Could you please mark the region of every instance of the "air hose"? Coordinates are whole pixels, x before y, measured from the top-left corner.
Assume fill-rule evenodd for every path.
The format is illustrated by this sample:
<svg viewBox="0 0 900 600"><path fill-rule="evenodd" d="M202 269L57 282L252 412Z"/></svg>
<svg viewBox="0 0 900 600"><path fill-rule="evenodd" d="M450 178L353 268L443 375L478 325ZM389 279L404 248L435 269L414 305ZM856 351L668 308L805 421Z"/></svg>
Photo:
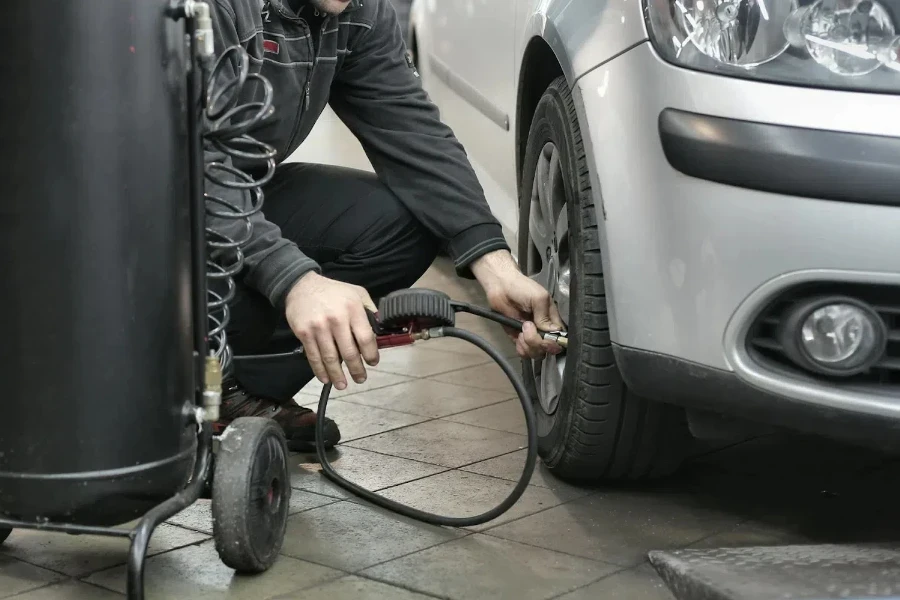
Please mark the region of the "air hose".
<svg viewBox="0 0 900 600"><path fill-rule="evenodd" d="M207 339L211 354L218 359L223 373L230 373L233 360L260 360L303 355L302 346L291 352L260 355L233 356L226 333L230 318L229 304L236 292L235 278L244 268L243 246L250 240L252 232L251 217L262 210L264 198L263 187L275 174L276 149L248 135L273 113L273 87L266 78L250 71L248 54L241 46L234 46L225 50L207 71L202 90L205 103L203 130L203 151L217 154L221 159L205 163L204 178L222 188L250 194L246 209L212 193L206 192L207 310L209 324ZM456 312L467 312L496 322L506 327L521 330L522 323L484 308L452 300L443 293L429 290L411 289L398 291L382 299L378 315L371 315L371 320L381 348L411 344L416 341L439 337L451 337L469 342L483 351L502 369L514 387L524 413L527 431L527 453L522 473L511 493L495 507L481 514L469 517L442 516L404 505L359 486L338 474L329 461L324 444L324 423L332 385L325 385L320 396L316 426L316 452L324 474L339 486L376 505L404 516L430 524L457 527L474 526L496 519L514 505L526 490L537 459L536 419L531 397L522 379L510 362L485 340L474 333L455 327ZM210 227L209 219L241 221L243 225L240 235L227 235ZM257 101L240 103L245 86L250 79L256 80ZM256 162L267 165L264 174L257 178L237 166ZM565 332L552 332L543 335L565 346ZM234 75L226 75L226 65L234 69Z"/></svg>
<svg viewBox="0 0 900 600"><path fill-rule="evenodd" d="M485 352L503 371L515 389L525 417L527 436L526 458L522 473L509 495L493 508L481 514L468 517L443 516L414 508L384 497L344 478L331 466L324 444L324 427L328 401L333 386L329 383L323 387L318 404L316 426L316 451L323 473L337 485L378 506L407 517L426 523L443 526L466 527L482 524L495 519L504 513L516 503L525 491L531 478L537 458L537 430L533 402L521 376L507 359L484 339L469 331L455 327L455 312L468 312L521 331L522 323L481 307L454 301L441 292L421 288L397 291L381 300L377 317L373 324L379 341L384 340L383 347L404 345L406 338L412 342L440 337L456 338L470 343ZM563 332L545 335L557 339L566 339Z"/></svg>

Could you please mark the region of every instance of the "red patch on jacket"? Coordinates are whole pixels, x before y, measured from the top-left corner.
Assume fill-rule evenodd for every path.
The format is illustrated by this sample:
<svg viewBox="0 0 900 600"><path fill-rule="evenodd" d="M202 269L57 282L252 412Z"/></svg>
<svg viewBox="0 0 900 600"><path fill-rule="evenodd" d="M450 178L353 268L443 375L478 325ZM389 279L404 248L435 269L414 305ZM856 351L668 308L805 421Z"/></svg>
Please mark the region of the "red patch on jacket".
<svg viewBox="0 0 900 600"><path fill-rule="evenodd" d="M266 53L270 53L279 54L279 45L277 42L270 40L264 40L263 44L264 52Z"/></svg>

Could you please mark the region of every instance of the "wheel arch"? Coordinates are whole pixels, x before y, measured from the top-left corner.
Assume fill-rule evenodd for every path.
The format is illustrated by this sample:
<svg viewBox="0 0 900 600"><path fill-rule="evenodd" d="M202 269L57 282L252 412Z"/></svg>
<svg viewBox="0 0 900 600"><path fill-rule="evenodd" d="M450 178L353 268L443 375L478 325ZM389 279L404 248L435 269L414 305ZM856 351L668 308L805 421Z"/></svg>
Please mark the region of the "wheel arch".
<svg viewBox="0 0 900 600"><path fill-rule="evenodd" d="M516 110L515 146L516 150L516 180L521 182L523 163L530 127L539 101L549 85L561 75L566 75L563 63L548 41L540 36L533 36L527 44L520 65ZM572 80L567 74L567 79L571 85Z"/></svg>

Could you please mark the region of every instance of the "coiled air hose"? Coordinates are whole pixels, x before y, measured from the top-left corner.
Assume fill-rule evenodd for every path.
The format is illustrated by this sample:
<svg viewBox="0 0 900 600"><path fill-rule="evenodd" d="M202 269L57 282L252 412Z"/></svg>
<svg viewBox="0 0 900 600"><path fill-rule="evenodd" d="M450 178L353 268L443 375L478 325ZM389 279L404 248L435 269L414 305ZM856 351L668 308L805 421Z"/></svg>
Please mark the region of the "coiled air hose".
<svg viewBox="0 0 900 600"><path fill-rule="evenodd" d="M211 193L205 193L207 224L206 230L207 262L207 311L209 326L207 335L210 351L219 361L223 373L229 374L233 357L225 331L230 321L229 304L235 296L235 278L244 268L243 246L250 240L252 233L251 217L262 210L264 199L263 186L274 177L276 149L250 136L249 132L258 126L274 112L272 84L260 74L250 73L248 53L240 46L232 46L219 56L208 73L204 91L206 106L204 113L203 136L203 150L231 160L231 166L222 160L206 162L204 172L205 179L227 190L236 190L249 195L249 206L244 208ZM232 237L210 227L209 219L242 221L243 227L240 237ZM262 91L261 99L240 104L241 97L247 83L251 78L260 84L255 88ZM236 165L265 162L266 172L257 179ZM226 67L233 67L236 73L230 77L226 74Z"/></svg>
<svg viewBox="0 0 900 600"><path fill-rule="evenodd" d="M203 133L203 150L232 160L231 166L221 159L205 163L204 174L205 180L223 188L249 194L249 206L244 208L211 193L206 193L207 307L209 326L207 336L210 351L218 360L224 373L230 373L233 360L258 360L302 355L302 347L292 352L264 355L233 356L225 334L230 318L229 304L236 292L235 278L244 268L243 246L251 239L252 227L251 217L262 210L264 200L263 187L275 174L276 149L248 135L273 113L273 87L266 78L250 71L248 54L241 46L232 46L220 55L208 72L203 91L205 102ZM418 331L419 339L431 337L451 337L467 341L484 351L504 372L514 387L525 416L527 432L527 452L522 474L510 494L495 507L481 514L469 517L442 516L413 508L381 496L350 481L338 474L329 461L324 446L324 421L332 385L325 385L320 396L316 426L316 451L324 474L339 486L378 506L410 518L435 525L462 527L478 525L496 519L514 505L526 490L537 459L536 419L530 395L521 377L507 359L477 334L454 327L456 311L468 312L520 330L522 323L480 307L452 301L441 293L428 290L404 290L382 300L382 316L400 328L382 337L399 338L405 341L387 345L401 345L414 341L413 329L425 323L436 326ZM232 237L210 227L209 219L241 221L244 225L240 236ZM249 79L258 81L256 92L262 91L261 99L240 104L242 94ZM265 173L257 179L237 165L255 163L266 163ZM235 75L226 76L226 64L235 67Z"/></svg>

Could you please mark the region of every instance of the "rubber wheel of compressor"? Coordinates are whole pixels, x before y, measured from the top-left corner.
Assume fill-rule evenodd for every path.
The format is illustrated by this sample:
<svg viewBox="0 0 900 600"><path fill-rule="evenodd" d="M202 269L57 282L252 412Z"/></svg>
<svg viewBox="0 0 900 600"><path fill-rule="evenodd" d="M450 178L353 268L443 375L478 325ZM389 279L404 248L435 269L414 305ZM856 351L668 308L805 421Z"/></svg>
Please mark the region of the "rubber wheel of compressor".
<svg viewBox="0 0 900 600"><path fill-rule="evenodd" d="M559 77L548 86L537 106L528 137L520 192L519 257L524 259L530 252L529 236L532 188L539 158L546 143L553 143L559 151L569 221L572 267L568 356L558 406L554 414L548 415L539 404L535 406L538 426L539 454L547 467L562 479L579 482L613 481L645 479L669 475L677 469L691 443L684 411L679 407L646 399L633 393L622 378L612 348L597 216L599 207L595 206L587 157L572 94L565 77ZM523 364L524 378L534 398L538 397L532 365L527 361Z"/></svg>
<svg viewBox="0 0 900 600"><path fill-rule="evenodd" d="M12 532L12 528L0 528L0 545L2 545Z"/></svg>
<svg viewBox="0 0 900 600"><path fill-rule="evenodd" d="M282 547L286 529L291 492L287 459L288 453L285 437L280 427L270 419L255 417L244 417L234 421L220 436L212 488L213 533L216 549L223 563L239 573L252 574L264 572L275 562Z"/></svg>

